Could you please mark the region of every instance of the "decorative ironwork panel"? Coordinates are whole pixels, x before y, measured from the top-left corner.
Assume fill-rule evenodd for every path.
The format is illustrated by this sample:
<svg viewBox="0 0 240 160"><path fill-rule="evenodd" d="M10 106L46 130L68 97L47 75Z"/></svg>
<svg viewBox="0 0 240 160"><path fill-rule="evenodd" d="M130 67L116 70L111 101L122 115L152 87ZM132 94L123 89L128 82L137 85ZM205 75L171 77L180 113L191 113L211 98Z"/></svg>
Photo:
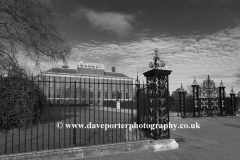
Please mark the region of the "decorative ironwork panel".
<svg viewBox="0 0 240 160"><path fill-rule="evenodd" d="M169 96L169 83L168 76L173 71L169 70L166 70L167 68L164 61L160 59L161 58L157 56L158 51L156 48L155 52L155 56L152 61L149 65L150 70L144 73L144 75L147 79L147 83L148 113L148 124L153 124L155 125L155 129L147 128L146 131L148 136L155 139L163 139L170 138L170 132L169 128L165 129L163 127L159 127L159 126L163 126L165 124L169 125L169 102L168 104Z"/></svg>
<svg viewBox="0 0 240 160"><path fill-rule="evenodd" d="M211 102L212 103L213 115L216 116L220 114L220 111L218 103L218 99L212 99Z"/></svg>
<svg viewBox="0 0 240 160"><path fill-rule="evenodd" d="M168 90L168 76L159 76L155 77L147 77L147 84L148 104L148 111L149 109L148 122L150 124L168 124L169 122L168 100L169 93ZM169 138L169 129L157 128L154 130L148 129L148 133L150 137L154 137L156 139Z"/></svg>
<svg viewBox="0 0 240 160"><path fill-rule="evenodd" d="M225 113L225 88L223 85L222 80L219 87L215 87L215 85L214 81L210 79L209 74L207 79L203 81L202 85L198 86L195 78L192 86L193 88L193 98L194 110L196 107L199 116L209 116L224 115ZM195 109L194 112L195 114ZM199 105L200 103L200 107Z"/></svg>
<svg viewBox="0 0 240 160"><path fill-rule="evenodd" d="M208 99L200 99L201 105L201 114L202 116L206 116L208 113Z"/></svg>
<svg viewBox="0 0 240 160"><path fill-rule="evenodd" d="M203 84L199 87L200 89L200 98L217 98L218 96L218 90L215 86L215 85L214 81L210 79L209 74L207 79L203 81Z"/></svg>
<svg viewBox="0 0 240 160"><path fill-rule="evenodd" d="M156 104L155 99L156 95L154 94L156 93L155 90L155 81L154 77L148 77L147 80L147 88L148 104L149 109L148 112L148 123L153 124L156 122L155 115L155 102Z"/></svg>
<svg viewBox="0 0 240 160"><path fill-rule="evenodd" d="M219 114L218 99L216 98L201 98L200 100L201 108L200 106L201 110L200 112L201 116L215 116Z"/></svg>

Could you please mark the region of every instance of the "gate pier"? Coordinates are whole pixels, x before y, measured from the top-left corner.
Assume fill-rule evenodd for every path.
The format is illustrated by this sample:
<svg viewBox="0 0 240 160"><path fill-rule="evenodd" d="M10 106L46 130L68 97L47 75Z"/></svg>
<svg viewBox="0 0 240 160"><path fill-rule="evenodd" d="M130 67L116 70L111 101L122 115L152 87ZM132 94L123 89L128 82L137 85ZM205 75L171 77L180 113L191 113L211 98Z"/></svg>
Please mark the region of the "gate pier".
<svg viewBox="0 0 240 160"><path fill-rule="evenodd" d="M232 115L236 115L237 108L235 98L236 93L234 92L233 87L232 88L229 95L230 95L230 114Z"/></svg>
<svg viewBox="0 0 240 160"><path fill-rule="evenodd" d="M223 84L222 79L219 88L218 86L219 90L219 104L220 112L220 116L222 116L226 114L225 103L225 88Z"/></svg>
<svg viewBox="0 0 240 160"><path fill-rule="evenodd" d="M178 144L174 139L170 139L170 131L169 126L165 129L164 128L156 127L158 124L158 126L169 125L169 76L170 75L172 71L171 70L167 70L167 68L164 61L160 59L157 54L159 50L155 49L155 55L152 62L149 65L150 70L144 73L143 73L146 78L147 86L147 107L148 105L147 112L148 112L147 117L147 123L150 125L155 124L155 128L155 129L148 128L145 130L147 134L147 136L156 140L153 144L152 142L152 148L156 151L172 149L178 148ZM167 139L163 141L159 141L161 139Z"/></svg>
<svg viewBox="0 0 240 160"><path fill-rule="evenodd" d="M195 117L196 116L196 112L197 112L197 116L201 116L200 115L199 102L199 85L198 85L196 80L194 77L193 85L191 85L193 89L193 117Z"/></svg>
<svg viewBox="0 0 240 160"><path fill-rule="evenodd" d="M179 93L179 116L183 118L187 117L186 116L185 104L185 100L186 92L183 87L182 84L181 85L180 89L178 93Z"/></svg>

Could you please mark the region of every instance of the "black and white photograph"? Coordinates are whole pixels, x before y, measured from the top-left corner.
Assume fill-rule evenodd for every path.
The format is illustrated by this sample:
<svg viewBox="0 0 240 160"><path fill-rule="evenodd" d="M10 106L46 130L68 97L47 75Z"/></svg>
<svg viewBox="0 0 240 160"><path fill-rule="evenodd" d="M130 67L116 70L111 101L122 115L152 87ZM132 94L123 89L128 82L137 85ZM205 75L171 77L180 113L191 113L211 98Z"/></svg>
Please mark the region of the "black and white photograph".
<svg viewBox="0 0 240 160"><path fill-rule="evenodd" d="M217 160L240 160L240 0L0 0L0 160L116 160Z"/></svg>

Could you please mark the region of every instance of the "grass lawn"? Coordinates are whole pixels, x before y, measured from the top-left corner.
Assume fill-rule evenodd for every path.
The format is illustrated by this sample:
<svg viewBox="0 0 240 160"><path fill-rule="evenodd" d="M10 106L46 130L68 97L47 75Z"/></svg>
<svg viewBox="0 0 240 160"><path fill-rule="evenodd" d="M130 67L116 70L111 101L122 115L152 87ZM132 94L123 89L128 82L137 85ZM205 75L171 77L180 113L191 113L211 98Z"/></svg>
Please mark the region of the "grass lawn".
<svg viewBox="0 0 240 160"><path fill-rule="evenodd" d="M50 149L63 148L74 147L73 140L73 128L69 129L64 127L61 130L56 127L56 122L62 122L65 124L74 123L74 106L66 106L64 107L46 107L45 112L42 118L42 122L38 125L35 125L29 128L20 130L16 129L14 130L10 130L7 134L4 132L0 132L0 155L5 154L5 149L7 154L25 152ZM97 106L89 108L90 107L76 107L76 123L83 124L87 125L90 121L93 124L119 124L117 123L125 124L132 123L133 118L133 114L125 112L117 112L113 110L109 110L105 108L104 110L99 110ZM76 128L76 146L85 146L102 144L122 142L131 140L132 139L125 135L130 133L128 130L123 128L121 129L110 129L106 130L97 128L95 129L89 129L81 128L83 129Z"/></svg>

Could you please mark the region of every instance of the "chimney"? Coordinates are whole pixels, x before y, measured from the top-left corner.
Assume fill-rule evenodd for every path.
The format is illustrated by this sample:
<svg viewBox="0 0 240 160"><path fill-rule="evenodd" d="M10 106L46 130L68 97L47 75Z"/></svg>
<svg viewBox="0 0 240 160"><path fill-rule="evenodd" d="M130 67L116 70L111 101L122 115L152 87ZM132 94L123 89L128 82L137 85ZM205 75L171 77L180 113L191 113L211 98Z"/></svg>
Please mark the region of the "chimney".
<svg viewBox="0 0 240 160"><path fill-rule="evenodd" d="M115 66L112 67L112 72L115 72Z"/></svg>

